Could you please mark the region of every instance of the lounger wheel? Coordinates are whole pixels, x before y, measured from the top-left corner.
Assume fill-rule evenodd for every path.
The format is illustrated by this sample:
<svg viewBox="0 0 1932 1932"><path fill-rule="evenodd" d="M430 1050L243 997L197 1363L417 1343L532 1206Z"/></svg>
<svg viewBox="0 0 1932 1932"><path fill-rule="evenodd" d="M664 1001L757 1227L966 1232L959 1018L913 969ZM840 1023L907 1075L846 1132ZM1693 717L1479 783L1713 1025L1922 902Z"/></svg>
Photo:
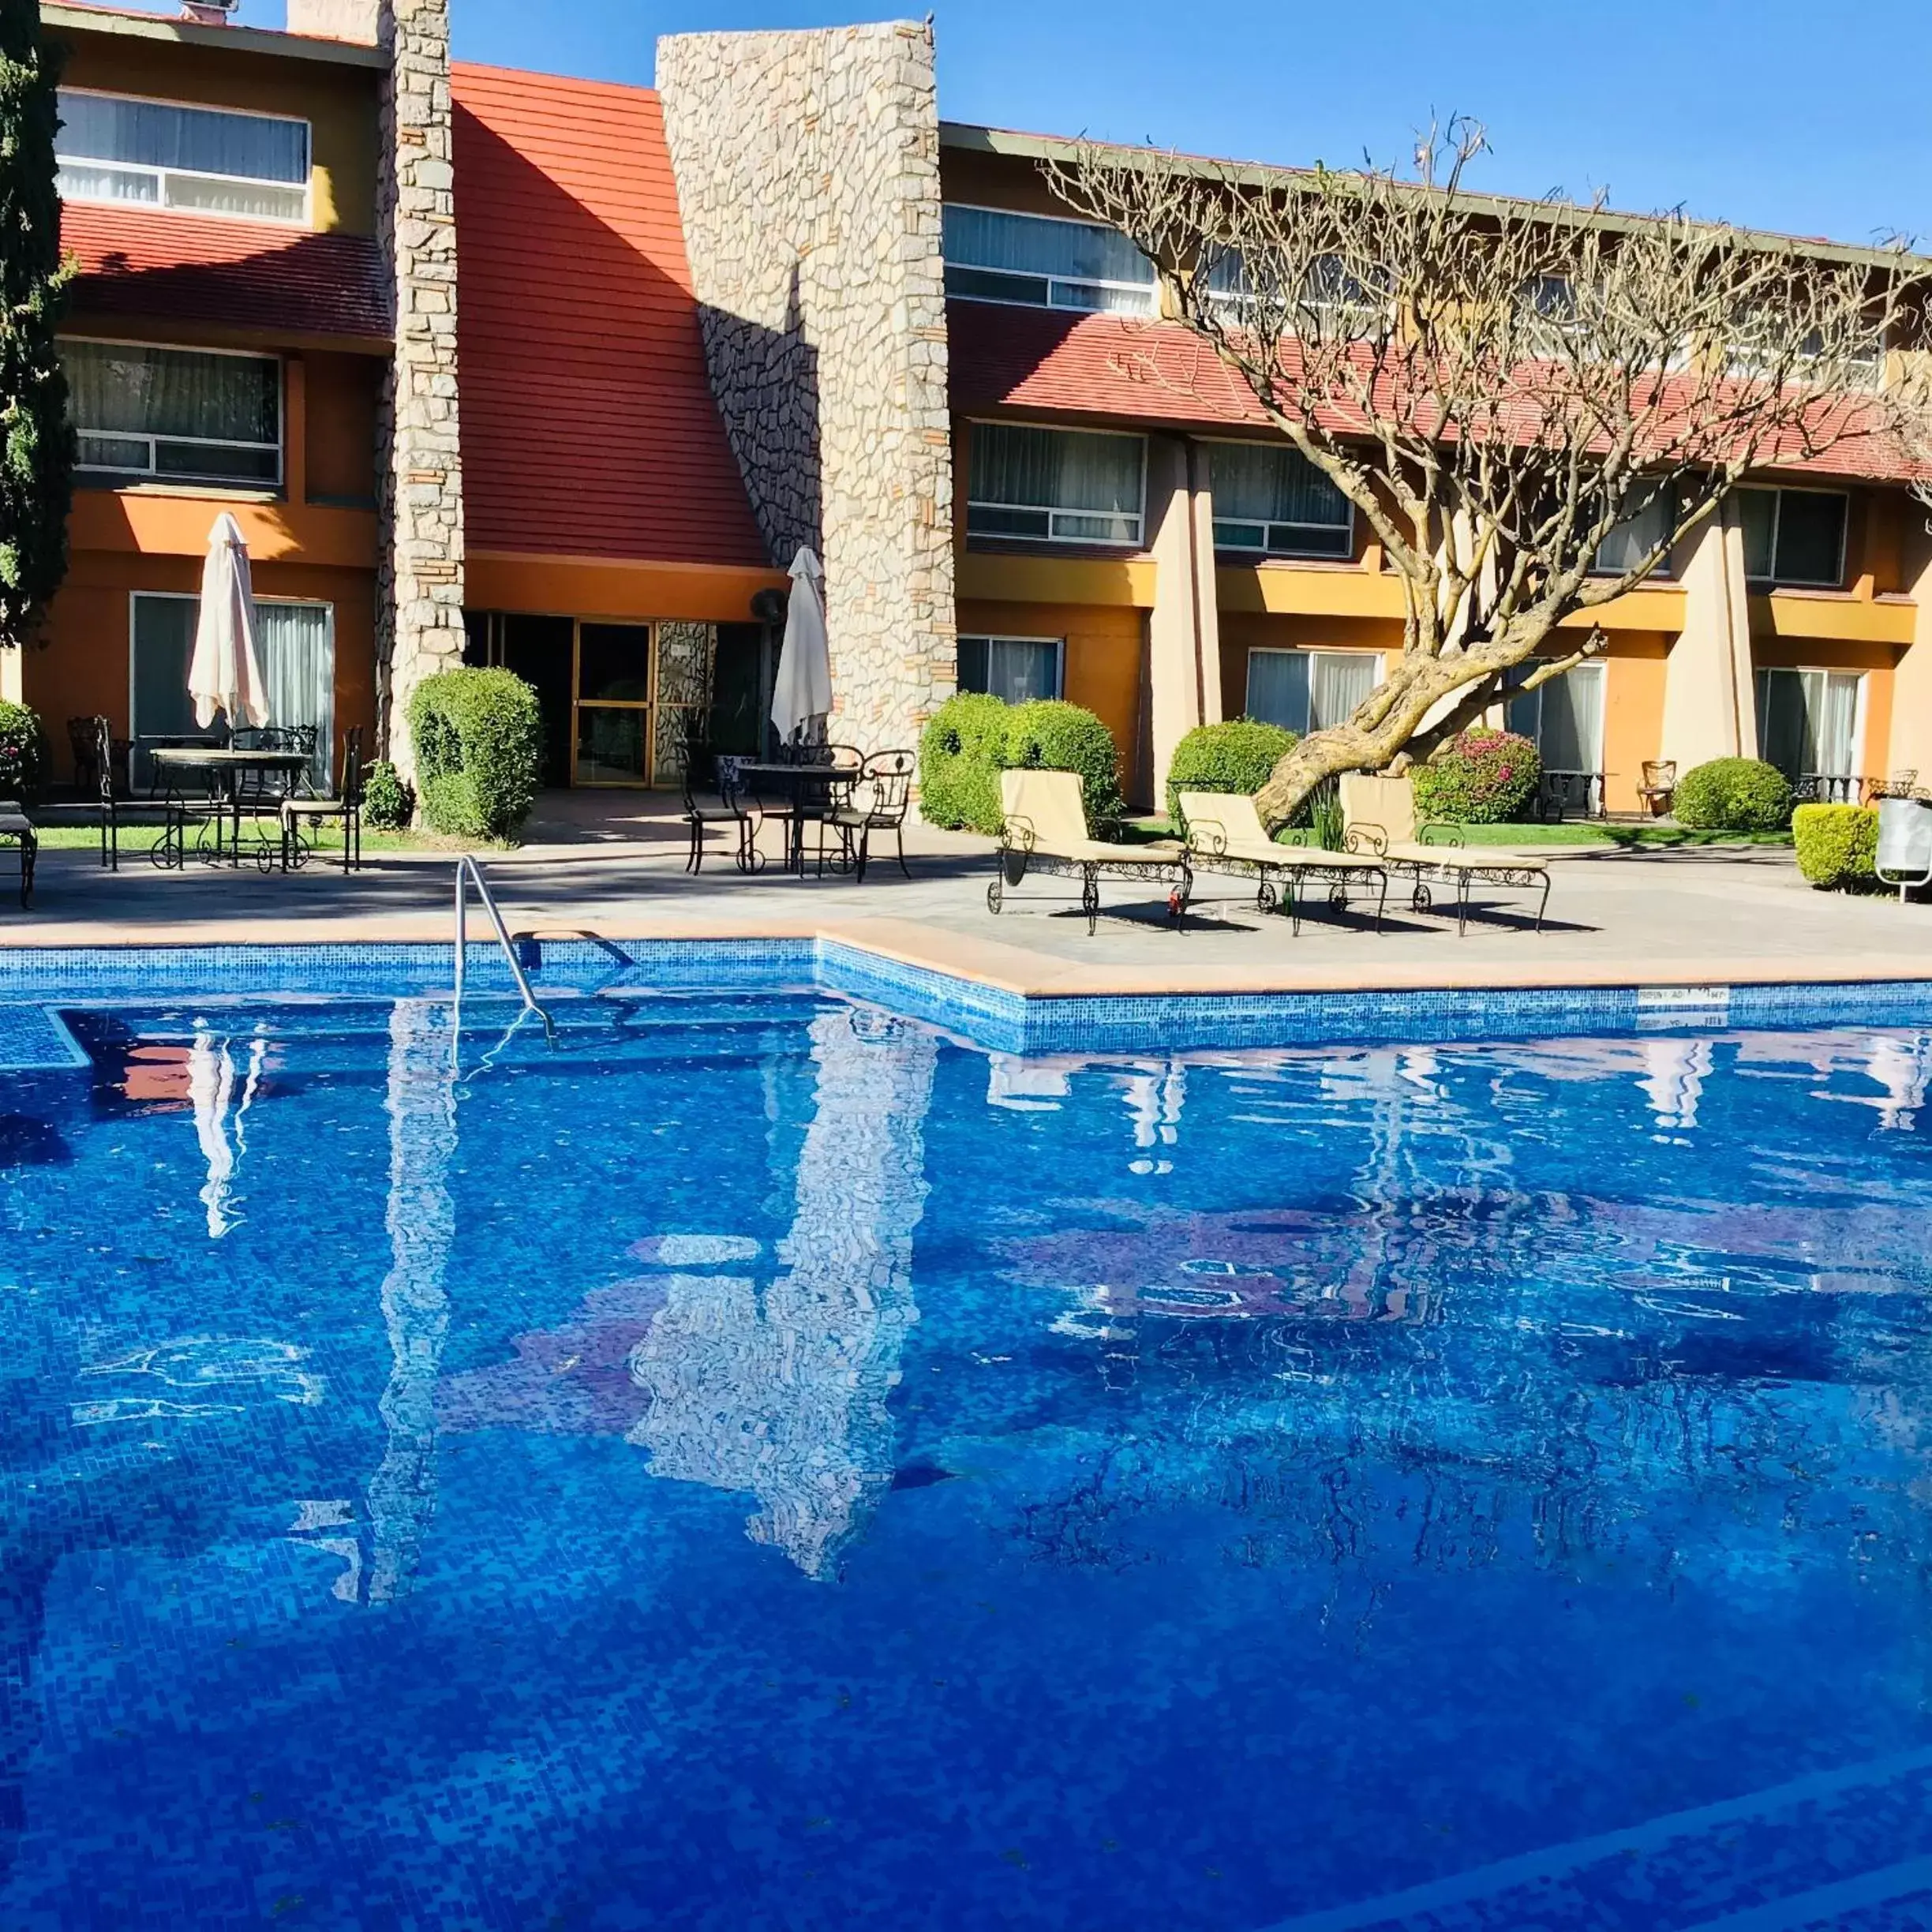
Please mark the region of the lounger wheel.
<svg viewBox="0 0 1932 1932"><path fill-rule="evenodd" d="M1428 913L1431 909L1433 903L1432 895L1427 885L1418 879L1413 888L1410 898L1411 908L1419 913Z"/></svg>
<svg viewBox="0 0 1932 1932"><path fill-rule="evenodd" d="M1328 902L1331 908L1337 912L1346 912L1348 902L1346 885L1339 882L1331 886L1328 894Z"/></svg>
<svg viewBox="0 0 1932 1932"><path fill-rule="evenodd" d="M986 899L989 911L996 916L1001 912L1003 902L1004 890L1002 879L998 874L987 888Z"/></svg>
<svg viewBox="0 0 1932 1932"><path fill-rule="evenodd" d="M1260 883L1256 897L1257 909L1264 915L1274 913L1278 908L1280 902L1278 889L1271 882L1264 878Z"/></svg>

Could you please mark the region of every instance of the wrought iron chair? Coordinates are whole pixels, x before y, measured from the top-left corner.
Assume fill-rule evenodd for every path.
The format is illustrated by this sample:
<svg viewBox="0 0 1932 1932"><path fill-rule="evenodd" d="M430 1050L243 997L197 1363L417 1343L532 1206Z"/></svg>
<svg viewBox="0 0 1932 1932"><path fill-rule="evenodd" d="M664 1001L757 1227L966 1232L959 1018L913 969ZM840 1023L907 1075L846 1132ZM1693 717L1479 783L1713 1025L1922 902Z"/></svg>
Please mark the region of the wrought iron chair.
<svg viewBox="0 0 1932 1932"><path fill-rule="evenodd" d="M756 845L757 833L766 814L757 801L742 802L733 788L717 780L713 760L714 784L709 788L698 784L695 774L704 762L702 755L687 754L683 762L681 784L685 820L690 837L685 871L694 875L701 871L706 829L713 825L734 827L737 845L732 858L739 871L749 874L758 871L765 862Z"/></svg>
<svg viewBox="0 0 1932 1932"><path fill-rule="evenodd" d="M909 803L910 784L917 766L915 753L901 750L871 754L863 760L856 781L844 802L835 804L825 822L839 835L845 862L852 867L856 882L863 883L868 862L870 835L873 830L891 830L896 837L897 860L903 874L910 879L904 852L903 828ZM819 871L822 876L824 847L821 842Z"/></svg>
<svg viewBox="0 0 1932 1932"><path fill-rule="evenodd" d="M791 804L795 822L791 830L792 849L796 855L801 875L804 863L804 835L807 826L814 828L818 869L822 876L825 867L826 833L837 810L848 803L865 767L866 756L852 746L828 744L813 751L811 762L833 768L831 776L802 778L796 782ZM839 834L837 869L844 870L849 863L842 833Z"/></svg>
<svg viewBox="0 0 1932 1932"><path fill-rule="evenodd" d="M20 904L23 910L31 909L38 848L37 832L32 820L10 803L0 805L0 845L12 845L18 853Z"/></svg>
<svg viewBox="0 0 1932 1932"><path fill-rule="evenodd" d="M118 763L110 721L103 715L89 719L69 721L69 736L76 752L77 774L86 773L92 794L72 800L36 803L28 814L37 826L54 826L75 821L98 824L99 836L99 863L103 868L118 871L118 833L122 825L161 826L164 837L151 850L152 862L165 869L178 869L185 857L185 829L190 819L204 823L207 816L196 802L175 796L140 802L119 797L115 781ZM85 760L80 756L80 739L88 740Z"/></svg>
<svg viewBox="0 0 1932 1932"><path fill-rule="evenodd" d="M365 776L363 762L363 727L357 724L344 733L341 786L332 797L285 796L279 802L281 868L284 873L301 868L316 847L316 833L323 822L339 818L343 829L343 870L345 874L361 867L361 818Z"/></svg>

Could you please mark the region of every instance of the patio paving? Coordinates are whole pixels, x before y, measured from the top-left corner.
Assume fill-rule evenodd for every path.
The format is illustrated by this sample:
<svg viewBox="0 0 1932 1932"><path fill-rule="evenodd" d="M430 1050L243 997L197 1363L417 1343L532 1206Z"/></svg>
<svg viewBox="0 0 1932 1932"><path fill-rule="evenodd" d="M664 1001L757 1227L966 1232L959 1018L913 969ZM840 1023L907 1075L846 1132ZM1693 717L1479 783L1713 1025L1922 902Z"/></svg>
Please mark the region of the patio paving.
<svg viewBox="0 0 1932 1932"><path fill-rule="evenodd" d="M1387 929L1319 908L1294 937L1286 919L1256 914L1251 885L1203 875L1184 932L1171 930L1151 885L1105 885L1100 930L1090 938L1066 880L1028 881L997 919L986 910L990 841L915 826L907 832L911 880L877 856L866 880L736 873L718 838L699 878L683 873L685 833L674 798L577 792L545 795L519 850L481 856L512 930L543 936L590 932L610 938L834 934L903 957L1029 990L1079 991L1598 983L1709 983L1795 979L1932 979L1932 905L1812 892L1784 848L1553 853L1549 923L1541 934L1508 911L1474 917L1460 939L1451 919L1412 915L1392 890ZM320 863L291 878L196 866L172 874L128 855L118 874L99 871L91 851L43 851L34 912L0 907L0 945L446 938L453 859L440 852L371 852L364 871L346 877Z"/></svg>

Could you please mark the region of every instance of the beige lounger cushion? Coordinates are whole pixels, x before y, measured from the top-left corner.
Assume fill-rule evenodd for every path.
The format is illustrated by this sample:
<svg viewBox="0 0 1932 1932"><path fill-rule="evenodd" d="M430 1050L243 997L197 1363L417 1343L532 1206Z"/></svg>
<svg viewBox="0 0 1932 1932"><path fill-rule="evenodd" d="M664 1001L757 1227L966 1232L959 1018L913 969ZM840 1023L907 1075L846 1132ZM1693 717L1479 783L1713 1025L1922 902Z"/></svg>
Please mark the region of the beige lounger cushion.
<svg viewBox="0 0 1932 1932"><path fill-rule="evenodd" d="M1269 839L1251 796L1182 791L1179 795L1181 812L1188 826L1189 848L1207 863L1219 857L1297 871L1372 871L1382 863L1375 856L1334 852L1321 848L1283 844Z"/></svg>
<svg viewBox="0 0 1932 1932"><path fill-rule="evenodd" d="M1544 871L1545 855L1513 848L1485 846L1461 847L1417 843L1391 844L1383 856L1393 864L1436 867L1446 871L1498 869Z"/></svg>
<svg viewBox="0 0 1932 1932"><path fill-rule="evenodd" d="M32 832L34 829L31 821L24 814L15 811L0 810L0 833L19 834Z"/></svg>
<svg viewBox="0 0 1932 1932"><path fill-rule="evenodd" d="M1001 775L1002 803L1011 843L1037 853L1087 864L1177 863L1186 857L1186 848L1176 841L1158 841L1139 845L1096 841L1088 836L1079 776L1071 773L1023 769L1004 770Z"/></svg>

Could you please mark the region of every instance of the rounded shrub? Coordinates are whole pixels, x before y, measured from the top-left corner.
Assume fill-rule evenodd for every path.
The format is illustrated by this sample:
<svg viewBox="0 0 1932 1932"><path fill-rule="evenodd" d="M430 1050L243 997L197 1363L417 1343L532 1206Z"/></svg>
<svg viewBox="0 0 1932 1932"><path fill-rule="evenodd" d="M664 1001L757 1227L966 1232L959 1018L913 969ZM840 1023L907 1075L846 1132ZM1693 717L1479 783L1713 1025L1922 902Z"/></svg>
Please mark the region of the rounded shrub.
<svg viewBox="0 0 1932 1932"><path fill-rule="evenodd" d="M1790 783L1776 767L1758 760L1728 757L1696 766L1676 781L1672 814L1679 825L1689 829L1743 833L1776 831L1784 829L1792 820L1793 800Z"/></svg>
<svg viewBox="0 0 1932 1932"><path fill-rule="evenodd" d="M538 789L544 747L537 696L533 687L506 669L466 668L437 673L422 680L410 697L408 714L424 817L432 830L451 836L505 840L514 838L530 812Z"/></svg>
<svg viewBox="0 0 1932 1932"><path fill-rule="evenodd" d="M28 706L0 701L0 799L18 803L36 796L44 779L46 764L44 743L39 717Z"/></svg>
<svg viewBox="0 0 1932 1932"><path fill-rule="evenodd" d="M1875 864L1878 829L1877 809L1843 804L1806 804L1797 807L1791 820L1798 864L1804 878L1821 889L1840 889L1876 883Z"/></svg>
<svg viewBox="0 0 1932 1932"><path fill-rule="evenodd" d="M1178 827L1182 824L1178 792L1187 790L1253 796L1267 781L1277 762L1297 743L1297 735L1284 728L1249 718L1194 727L1178 742L1170 762L1166 794L1168 816Z"/></svg>
<svg viewBox="0 0 1932 1932"><path fill-rule="evenodd" d="M392 764L378 761L368 766L364 781L363 816L366 824L376 829L399 830L407 827L414 816L416 802L414 791L402 781Z"/></svg>
<svg viewBox="0 0 1932 1932"><path fill-rule="evenodd" d="M1125 816L1125 803L1120 786L1118 751L1111 732L1093 712L1061 700L1036 700L1009 709L1003 764L1009 768L1072 771L1080 775L1089 837L1106 839L1115 832Z"/></svg>
<svg viewBox="0 0 1932 1932"><path fill-rule="evenodd" d="M1473 824L1507 822L1518 818L1536 798L1541 769L1537 749L1530 739L1509 732L1477 728L1464 732L1411 773L1417 819Z"/></svg>
<svg viewBox="0 0 1932 1932"><path fill-rule="evenodd" d="M941 704L922 733L919 753L920 813L929 824L998 835L1001 823L998 773L1003 762L1009 708L998 698L984 693L959 692Z"/></svg>

